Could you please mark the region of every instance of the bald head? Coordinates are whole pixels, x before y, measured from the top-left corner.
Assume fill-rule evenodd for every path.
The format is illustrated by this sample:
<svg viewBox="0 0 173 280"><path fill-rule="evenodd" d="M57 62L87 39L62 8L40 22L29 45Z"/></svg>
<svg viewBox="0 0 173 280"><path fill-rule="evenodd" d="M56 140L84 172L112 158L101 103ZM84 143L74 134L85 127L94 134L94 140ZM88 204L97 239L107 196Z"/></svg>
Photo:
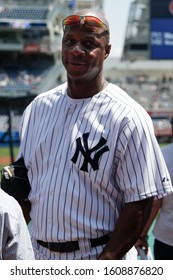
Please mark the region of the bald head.
<svg viewBox="0 0 173 280"><path fill-rule="evenodd" d="M85 9L80 9L82 10L77 10L73 12L74 13L70 15L65 18L62 23L64 32L68 31L66 27L71 26L82 26L82 25L86 27L85 23L85 17L90 16L97 19L96 21L100 22L101 26L99 26L100 32L99 30L98 35L104 37L106 41L106 44L109 44L110 39L110 35L109 24L103 13L100 12L95 10ZM94 28L98 27L97 25L95 26L91 21L91 25L87 23L87 28ZM80 18L76 20L76 18L72 20L71 17L72 16L76 16ZM93 21L94 23L94 18ZM98 24L97 22L96 24Z"/></svg>

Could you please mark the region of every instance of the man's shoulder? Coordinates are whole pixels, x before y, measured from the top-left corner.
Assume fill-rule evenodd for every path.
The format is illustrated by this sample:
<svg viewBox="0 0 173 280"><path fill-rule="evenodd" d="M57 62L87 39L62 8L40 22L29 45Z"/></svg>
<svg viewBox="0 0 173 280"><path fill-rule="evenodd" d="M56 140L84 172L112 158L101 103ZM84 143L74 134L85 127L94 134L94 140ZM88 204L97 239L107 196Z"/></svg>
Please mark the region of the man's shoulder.
<svg viewBox="0 0 173 280"><path fill-rule="evenodd" d="M0 214L3 215L7 215L12 217L16 219L18 218L18 217L22 212L21 208L19 204L13 197L9 195L1 189L0 190Z"/></svg>
<svg viewBox="0 0 173 280"><path fill-rule="evenodd" d="M164 146L161 148L162 152L162 153L167 154L168 154L172 155L173 149L173 143L169 144L168 144Z"/></svg>
<svg viewBox="0 0 173 280"><path fill-rule="evenodd" d="M131 112L131 114L136 114L140 115L141 113L148 116L148 114L144 108L136 100L131 97L127 90L126 90L115 84L110 83L108 88L107 89L107 93L111 98L114 102L118 103L117 102L122 106L124 106L124 108L128 109L129 112Z"/></svg>
<svg viewBox="0 0 173 280"><path fill-rule="evenodd" d="M65 91L67 87L67 83L63 83L65 84L58 85L58 86L51 89L45 92L38 94L38 96L33 100L38 100L46 98L50 98L48 97L54 95L64 94Z"/></svg>

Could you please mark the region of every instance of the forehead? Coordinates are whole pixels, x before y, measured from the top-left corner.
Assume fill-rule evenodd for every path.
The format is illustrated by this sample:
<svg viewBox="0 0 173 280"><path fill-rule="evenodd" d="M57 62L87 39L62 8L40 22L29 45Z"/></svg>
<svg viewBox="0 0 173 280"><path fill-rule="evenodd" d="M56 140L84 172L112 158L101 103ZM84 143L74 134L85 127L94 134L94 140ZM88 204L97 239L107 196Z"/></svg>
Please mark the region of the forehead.
<svg viewBox="0 0 173 280"><path fill-rule="evenodd" d="M107 34L103 29L99 27L90 26L86 26L83 24L79 24L81 25L73 26L66 26L64 32L64 36L62 37L71 36L82 36L93 37L97 39L99 39Z"/></svg>

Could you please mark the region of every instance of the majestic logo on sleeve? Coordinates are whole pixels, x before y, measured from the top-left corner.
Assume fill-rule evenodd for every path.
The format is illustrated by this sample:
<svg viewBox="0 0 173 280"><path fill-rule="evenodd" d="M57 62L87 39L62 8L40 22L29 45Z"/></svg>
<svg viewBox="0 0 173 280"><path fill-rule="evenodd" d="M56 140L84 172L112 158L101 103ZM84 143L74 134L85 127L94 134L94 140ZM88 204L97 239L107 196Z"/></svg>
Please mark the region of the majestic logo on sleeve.
<svg viewBox="0 0 173 280"><path fill-rule="evenodd" d="M99 160L102 155L109 150L108 146L105 145L107 141L107 140L102 137L101 137L99 141L93 148L89 149L88 145L88 141L89 133L85 133L84 135L83 133L82 139L80 137L76 139L76 150L74 155L71 160L72 160L73 163L76 163L78 157L80 152L83 156L84 159L81 167L80 170L87 172L88 172L88 164L90 164L94 171L99 169ZM93 153L96 152L94 156L95 157L91 157L92 153ZM83 144L82 146L82 141L83 139Z"/></svg>
<svg viewBox="0 0 173 280"><path fill-rule="evenodd" d="M169 182L170 181L168 177L164 177L162 180L162 182Z"/></svg>

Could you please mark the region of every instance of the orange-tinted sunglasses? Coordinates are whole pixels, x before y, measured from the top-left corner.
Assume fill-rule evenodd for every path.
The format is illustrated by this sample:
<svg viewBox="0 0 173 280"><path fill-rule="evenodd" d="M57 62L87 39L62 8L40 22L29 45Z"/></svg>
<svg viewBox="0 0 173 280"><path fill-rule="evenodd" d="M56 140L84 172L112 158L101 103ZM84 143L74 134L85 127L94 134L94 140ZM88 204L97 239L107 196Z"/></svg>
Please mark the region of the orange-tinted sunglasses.
<svg viewBox="0 0 173 280"><path fill-rule="evenodd" d="M67 17L63 20L62 24L63 28L64 31L66 26L75 26L80 24L81 20L83 20L85 25L89 27L104 27L105 25L107 32L108 30L108 28L104 22L103 22L98 18L94 16L83 16L75 15L71 15Z"/></svg>

